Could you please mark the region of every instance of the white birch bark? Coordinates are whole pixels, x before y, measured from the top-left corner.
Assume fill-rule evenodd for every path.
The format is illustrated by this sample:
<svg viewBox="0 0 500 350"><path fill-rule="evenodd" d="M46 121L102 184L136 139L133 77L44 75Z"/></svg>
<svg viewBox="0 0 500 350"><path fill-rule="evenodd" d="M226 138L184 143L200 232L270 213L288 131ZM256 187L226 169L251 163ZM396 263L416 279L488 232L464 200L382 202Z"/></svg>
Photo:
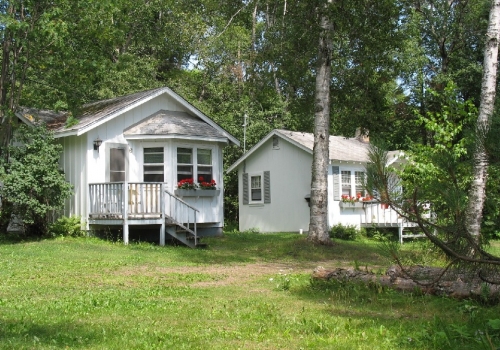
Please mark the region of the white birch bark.
<svg viewBox="0 0 500 350"><path fill-rule="evenodd" d="M493 0L490 14L484 53L484 62L480 106L476 129L477 141L476 148L474 154L474 165L473 182L469 194L467 229L477 243L479 243L481 232L482 213L485 200L485 190L488 174L488 160L485 148L484 140L490 128L491 120L493 114L496 91L498 44L500 28L500 0Z"/></svg>
<svg viewBox="0 0 500 350"><path fill-rule="evenodd" d="M328 13L328 8L332 3L333 0L327 0L321 12L320 21L320 30L318 61L316 77L315 98L314 141L312 171L310 210L310 221L308 239L315 243L330 245L331 241L328 230L328 201L327 180L329 156L329 137L330 115L330 91L331 69L331 54L332 42L331 44L332 25Z"/></svg>

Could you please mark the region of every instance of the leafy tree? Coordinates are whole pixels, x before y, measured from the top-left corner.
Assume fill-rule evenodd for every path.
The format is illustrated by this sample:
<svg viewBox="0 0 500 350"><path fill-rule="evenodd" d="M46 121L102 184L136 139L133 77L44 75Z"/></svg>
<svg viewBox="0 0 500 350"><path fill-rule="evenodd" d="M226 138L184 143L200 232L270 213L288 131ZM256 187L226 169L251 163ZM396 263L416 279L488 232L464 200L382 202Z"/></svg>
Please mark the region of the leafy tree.
<svg viewBox="0 0 500 350"><path fill-rule="evenodd" d="M16 146L9 146L10 160L3 164L3 169L1 194L3 209L11 205L13 214L26 225L28 233L39 235L43 235L47 233L49 223L49 213L62 208L65 200L71 195L72 187L65 179L64 175L59 169L59 159L62 147L54 141L52 134L43 126L37 127L22 126L16 134Z"/></svg>

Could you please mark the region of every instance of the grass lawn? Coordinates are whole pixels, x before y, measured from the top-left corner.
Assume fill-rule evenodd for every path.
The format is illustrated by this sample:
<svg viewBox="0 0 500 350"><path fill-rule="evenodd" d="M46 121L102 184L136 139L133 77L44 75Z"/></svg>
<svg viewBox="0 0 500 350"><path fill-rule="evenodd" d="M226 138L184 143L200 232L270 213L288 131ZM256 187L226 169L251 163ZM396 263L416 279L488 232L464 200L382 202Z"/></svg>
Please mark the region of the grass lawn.
<svg viewBox="0 0 500 350"><path fill-rule="evenodd" d="M310 246L302 235L278 234L268 235L232 232L221 238L208 240L209 249L197 250L181 247L162 247L145 244L124 245L91 238L66 238L28 242L0 242L0 349L339 349L495 349L500 346L500 306L483 306L474 301L460 301L414 294L403 294L373 286L364 286L346 283L311 283L310 276L313 268L319 265L329 268L353 265L382 272L389 264L374 241L354 242L337 241L334 247ZM404 253L415 258L415 249L423 247L422 243L404 244ZM419 259L432 261L434 254L423 249ZM500 245L496 244L491 248L498 252Z"/></svg>

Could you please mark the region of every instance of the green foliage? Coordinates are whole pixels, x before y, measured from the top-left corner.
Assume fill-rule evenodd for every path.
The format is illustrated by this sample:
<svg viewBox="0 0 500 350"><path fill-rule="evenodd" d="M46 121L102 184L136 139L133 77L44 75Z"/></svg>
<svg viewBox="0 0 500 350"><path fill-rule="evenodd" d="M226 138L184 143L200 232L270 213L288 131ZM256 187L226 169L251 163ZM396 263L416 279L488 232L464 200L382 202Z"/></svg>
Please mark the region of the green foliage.
<svg viewBox="0 0 500 350"><path fill-rule="evenodd" d="M344 240L355 240L360 236L363 234L353 225L347 225L345 226L341 224L337 224L337 225L331 227L330 232L330 237L332 238Z"/></svg>
<svg viewBox="0 0 500 350"><path fill-rule="evenodd" d="M48 215L51 211L60 209L64 204L64 200L70 196L72 189L70 184L65 179L59 168L59 158L61 150L61 145L55 143L51 133L41 126L35 128L23 126L16 133L17 146L9 146L10 157L9 162L2 164L5 172L3 179L3 186L1 190L2 199L13 206L13 214L26 225L29 233L43 235L47 233L49 221Z"/></svg>
<svg viewBox="0 0 500 350"><path fill-rule="evenodd" d="M86 232L82 223L81 218L77 216L69 217L63 216L55 221L54 223L50 224L48 230L48 234L53 237L64 237L66 236L71 237L81 237L86 235Z"/></svg>

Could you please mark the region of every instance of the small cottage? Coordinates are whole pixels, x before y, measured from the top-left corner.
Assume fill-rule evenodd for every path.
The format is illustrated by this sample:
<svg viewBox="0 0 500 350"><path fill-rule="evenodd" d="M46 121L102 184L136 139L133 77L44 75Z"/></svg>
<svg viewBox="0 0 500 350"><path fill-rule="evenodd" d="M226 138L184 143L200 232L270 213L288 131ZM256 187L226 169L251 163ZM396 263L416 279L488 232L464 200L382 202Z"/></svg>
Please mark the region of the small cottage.
<svg viewBox="0 0 500 350"><path fill-rule="evenodd" d="M158 234L158 242L164 245L166 234L192 247L197 246L199 237L221 234L224 221L223 212L223 148L230 145L239 145L239 141L211 119L169 88L164 87L84 105L79 113L69 124L67 113L21 108L17 114L18 118L31 126L38 121L45 123L64 148L60 163L68 181L74 186L74 195L66 202L65 215L78 215L85 219L89 229L98 229L106 227L122 229L124 243L129 241L129 228L154 229ZM178 188L178 182L186 183L182 188Z"/></svg>
<svg viewBox="0 0 500 350"><path fill-rule="evenodd" d="M308 230L310 214L309 201L310 197L312 157L314 142L314 135L310 133L296 132L285 130L273 130L232 165L227 172L238 170L239 216L239 230L256 229L261 232L303 232ZM398 216L396 212L370 199L363 189L363 181L368 157L369 139L365 136L361 135L352 139L339 136L330 136L329 143L328 188L329 227L339 224L359 227L370 226L398 227L403 237L402 229L411 225ZM390 152L390 164L398 161L398 152Z"/></svg>

